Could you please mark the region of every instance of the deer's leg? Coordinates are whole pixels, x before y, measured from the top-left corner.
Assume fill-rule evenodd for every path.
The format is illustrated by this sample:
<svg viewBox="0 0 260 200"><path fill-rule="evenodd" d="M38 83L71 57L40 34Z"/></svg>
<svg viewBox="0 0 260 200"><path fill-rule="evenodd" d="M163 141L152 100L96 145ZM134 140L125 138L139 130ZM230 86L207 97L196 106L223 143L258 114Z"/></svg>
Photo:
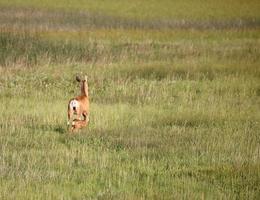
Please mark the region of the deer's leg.
<svg viewBox="0 0 260 200"><path fill-rule="evenodd" d="M85 125L87 125L89 121L89 115L85 110L82 114L83 116L83 120L85 123Z"/></svg>
<svg viewBox="0 0 260 200"><path fill-rule="evenodd" d="M71 128L70 131L71 133L75 132L76 128L76 127L75 123L74 123ZM72 121L72 123L73 123L73 122Z"/></svg>
<svg viewBox="0 0 260 200"><path fill-rule="evenodd" d="M73 122L71 129L71 132L75 132L84 126L84 121L76 119L74 119Z"/></svg>

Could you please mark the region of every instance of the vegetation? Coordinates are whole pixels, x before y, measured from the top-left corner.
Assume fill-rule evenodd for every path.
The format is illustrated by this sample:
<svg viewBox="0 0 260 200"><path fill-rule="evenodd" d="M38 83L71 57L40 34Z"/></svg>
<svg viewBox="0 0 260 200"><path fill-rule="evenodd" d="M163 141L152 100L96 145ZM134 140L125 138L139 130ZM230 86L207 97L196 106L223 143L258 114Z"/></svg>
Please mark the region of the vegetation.
<svg viewBox="0 0 260 200"><path fill-rule="evenodd" d="M175 18L179 20L185 19L194 20L210 20L214 19L219 20L242 19L252 18L259 20L260 15L259 11L260 7L258 0L243 1L239 0L231 0L221 1L209 0L205 1L201 0L188 0L184 1L180 0L165 0L161 1L151 0L149 2L142 0L141 1L137 0L130 1L126 0L122 0L119 2L115 0L98 0L94 1L88 0L74 0L73 2L68 0L58 0L54 1L48 0L36 0L32 1L28 0L1 0L0 5L4 7L25 8L31 7L34 8L41 8L45 9L69 11L84 11L112 16L140 19L173 19Z"/></svg>
<svg viewBox="0 0 260 200"><path fill-rule="evenodd" d="M242 2L230 0L226 1L174 1L119 1L83 1L51 1L12 1L0 1L0 192L0 199L257 199L260 195L260 121L260 74L259 5L258 1ZM88 74L91 102L90 126L74 135L68 134L66 124L66 111L68 99L80 93L75 77L77 73Z"/></svg>

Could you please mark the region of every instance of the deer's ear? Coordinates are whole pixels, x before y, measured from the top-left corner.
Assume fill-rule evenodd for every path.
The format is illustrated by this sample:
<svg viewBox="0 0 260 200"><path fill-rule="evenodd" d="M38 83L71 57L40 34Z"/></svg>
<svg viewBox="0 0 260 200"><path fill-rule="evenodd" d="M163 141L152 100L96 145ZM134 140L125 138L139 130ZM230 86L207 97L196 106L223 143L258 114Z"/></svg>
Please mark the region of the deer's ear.
<svg viewBox="0 0 260 200"><path fill-rule="evenodd" d="M80 82L81 80L79 76L77 74L76 76L76 81Z"/></svg>
<svg viewBox="0 0 260 200"><path fill-rule="evenodd" d="M85 74L84 80L87 81L88 79L88 78Z"/></svg>

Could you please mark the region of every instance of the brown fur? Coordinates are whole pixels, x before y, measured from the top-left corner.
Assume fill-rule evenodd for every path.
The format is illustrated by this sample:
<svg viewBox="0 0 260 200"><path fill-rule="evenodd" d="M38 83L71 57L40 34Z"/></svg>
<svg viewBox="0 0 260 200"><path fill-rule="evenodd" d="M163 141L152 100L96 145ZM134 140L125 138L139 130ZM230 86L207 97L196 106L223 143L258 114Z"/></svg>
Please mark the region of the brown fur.
<svg viewBox="0 0 260 200"><path fill-rule="evenodd" d="M81 80L77 75L76 80L80 82L81 88L81 95L78 96L74 98L70 99L68 106L68 125L70 125L70 121L73 120L71 130L74 131L75 131L83 127L87 126L87 125L89 121L89 102L88 85L87 78L85 75L85 79ZM76 100L79 104L79 105L75 110L71 109L70 104L72 100ZM76 115L76 119L73 119L73 115ZM83 120L82 118L83 116Z"/></svg>
<svg viewBox="0 0 260 200"><path fill-rule="evenodd" d="M86 120L82 120L74 119L72 123L71 132L72 130L72 132L80 129L87 126L88 125L88 121Z"/></svg>

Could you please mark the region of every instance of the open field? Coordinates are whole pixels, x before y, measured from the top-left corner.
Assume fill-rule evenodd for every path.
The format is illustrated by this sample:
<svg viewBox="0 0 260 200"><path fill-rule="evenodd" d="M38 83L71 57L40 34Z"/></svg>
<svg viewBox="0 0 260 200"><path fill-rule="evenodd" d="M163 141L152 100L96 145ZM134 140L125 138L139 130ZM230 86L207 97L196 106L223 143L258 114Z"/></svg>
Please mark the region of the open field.
<svg viewBox="0 0 260 200"><path fill-rule="evenodd" d="M50 1L9 1L1 0L0 6L0 199L258 199L260 195L260 59L260 17L258 1L206 1L167 1L120 1L75 1L71 4L64 0ZM91 113L89 126L75 135L68 135L66 124L66 111L68 100L80 92L74 76L79 73L88 74L91 99Z"/></svg>
<svg viewBox="0 0 260 200"><path fill-rule="evenodd" d="M1 0L0 6L5 7L38 8L43 9L73 11L86 11L90 13L95 13L126 18L145 19L176 19L180 20L184 19L191 20L210 20L214 19L217 20L244 19L252 18L259 20L260 14L259 12L260 8L259 0L240 1L242 0L219 0L221 1L209 0L206 1L202 0L164 0L160 1L152 0L148 1L142 0L134 0L130 1L126 0L98 0L94 1L88 0L76 0L72 1L66 0L33 0L35 1L27 0Z"/></svg>

